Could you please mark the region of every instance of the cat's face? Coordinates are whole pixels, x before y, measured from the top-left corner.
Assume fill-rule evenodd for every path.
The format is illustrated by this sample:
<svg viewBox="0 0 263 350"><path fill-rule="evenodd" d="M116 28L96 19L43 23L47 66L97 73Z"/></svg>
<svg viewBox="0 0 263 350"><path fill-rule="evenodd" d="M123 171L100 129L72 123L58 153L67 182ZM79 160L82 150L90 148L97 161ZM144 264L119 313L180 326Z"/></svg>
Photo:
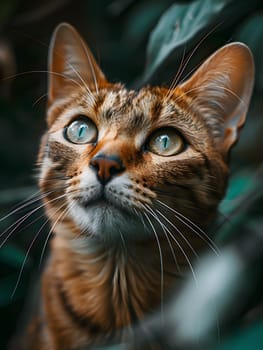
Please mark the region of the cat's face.
<svg viewBox="0 0 263 350"><path fill-rule="evenodd" d="M63 224L75 229L76 234L89 234L102 238L143 238L163 230L163 225L171 229L184 220L183 216L201 225L207 224L214 213L218 203L224 194L228 171L226 160L230 148L236 140L238 131L244 121L253 82L253 63L248 49L239 44L223 48L202 66L192 78L177 88L171 89L146 87L137 92L127 90L121 85L108 83L87 48L74 30L66 25L62 25L54 34L51 51L50 70L57 73L50 76L48 121L49 129L43 140L39 159L41 164L40 186L44 193L49 193L45 199L48 214L55 227ZM217 65L225 59L225 70ZM246 69L244 74L240 75L240 66ZM239 62L239 69L233 66Z"/></svg>
<svg viewBox="0 0 263 350"><path fill-rule="evenodd" d="M67 177L56 183L59 188L65 186L63 192L68 195L64 198L69 209L69 215L80 228L94 234L124 234L142 234L144 230L143 225L147 223L147 216L143 218L142 211L151 217L150 208L154 207L165 213L168 209L159 202L168 205L191 218L200 216L200 210L207 210L209 214L223 194L225 184L226 168L219 154L215 149L212 138L202 119L188 113L180 102L180 91L169 98L167 90L163 89L145 88L138 92L130 92L120 86L107 87L92 95L84 90L69 100L49 130L46 151L46 159L50 159L47 166L43 166L43 178Z"/></svg>

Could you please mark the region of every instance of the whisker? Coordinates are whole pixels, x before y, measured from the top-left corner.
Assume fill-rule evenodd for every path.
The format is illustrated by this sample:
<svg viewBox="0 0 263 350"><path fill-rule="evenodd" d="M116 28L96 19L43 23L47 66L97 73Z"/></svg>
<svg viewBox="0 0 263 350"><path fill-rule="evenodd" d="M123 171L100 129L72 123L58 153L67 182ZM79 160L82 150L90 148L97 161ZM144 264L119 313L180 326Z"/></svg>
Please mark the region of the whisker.
<svg viewBox="0 0 263 350"><path fill-rule="evenodd" d="M125 251L126 253L127 251L127 249L124 237L121 231L122 230L118 230L122 243L123 248Z"/></svg>
<svg viewBox="0 0 263 350"><path fill-rule="evenodd" d="M183 248L181 246L179 242L174 236L171 232L167 226L166 228L167 232L170 236L175 242L180 250L184 256L189 266L194 279L197 284L197 279L191 262L188 256L185 252Z"/></svg>
<svg viewBox="0 0 263 350"><path fill-rule="evenodd" d="M169 99L171 95L171 93L174 87L176 86L180 79L188 64L195 53L205 40L221 25L222 25L223 22L220 22L217 24L198 42L190 54L186 59L185 63L184 63L182 68L179 74L178 75L176 80L169 90L170 90L170 93L166 99Z"/></svg>
<svg viewBox="0 0 263 350"><path fill-rule="evenodd" d="M174 240L178 247L181 251L185 258L188 264L194 279L197 285L197 279L196 275L194 271L194 269L190 260L188 256L182 247L179 242L174 236L168 228L167 227L167 231L172 239Z"/></svg>
<svg viewBox="0 0 263 350"><path fill-rule="evenodd" d="M12 228L12 229L2 241L0 245L0 249L2 248L12 235L16 230L19 226L20 227L23 222L27 220L27 218L31 216L32 214L38 210L38 207L37 209L33 209L33 210L26 214L21 218L19 219L5 230L1 233L0 237L1 237L6 233Z"/></svg>
<svg viewBox="0 0 263 350"><path fill-rule="evenodd" d="M161 221L159 217L156 214L153 208L152 208L148 205L147 204L145 209L150 211L155 220L158 222L161 227L168 242L170 250L171 250L172 255L175 262L176 268L181 275L182 273L182 272L177 260L174 250L169 237L166 230L167 229L166 225L162 222Z"/></svg>
<svg viewBox="0 0 263 350"><path fill-rule="evenodd" d="M147 233L148 229L147 226L144 220L144 218L142 212L139 211L134 208L134 211L137 217L139 217L143 225L145 233L146 231Z"/></svg>
<svg viewBox="0 0 263 350"><path fill-rule="evenodd" d="M67 61L66 62L75 73L79 79L80 79L83 84L83 85L91 98L94 104L95 100L94 97L90 89L84 80L79 73L74 67L74 66Z"/></svg>
<svg viewBox="0 0 263 350"><path fill-rule="evenodd" d="M33 104L32 107L34 107L43 99L48 96L48 93L45 93L38 98L37 99Z"/></svg>
<svg viewBox="0 0 263 350"><path fill-rule="evenodd" d="M166 204L159 200L155 200L166 208L170 210L176 215L177 219L183 223L183 224L189 228L201 238L217 256L220 254L220 251L216 244L213 241L201 228L188 218L173 208L172 208Z"/></svg>
<svg viewBox="0 0 263 350"><path fill-rule="evenodd" d="M65 204L66 206L66 207L58 217L55 221L51 227L44 244L42 250L39 263L39 268L42 264L42 263L44 255L47 245L48 242L51 235L52 234L55 227L61 219L61 222L63 219L68 213L70 209L67 207L67 203L63 203L63 204L57 211L57 212L62 209Z"/></svg>
<svg viewBox="0 0 263 350"><path fill-rule="evenodd" d="M142 213L144 214L148 221L151 227L157 242L159 252L160 262L160 274L161 292L161 312L162 318L164 315L164 307L163 303L164 299L164 274L163 263L163 259L161 247L157 232L156 232L155 228L146 212Z"/></svg>
<svg viewBox="0 0 263 350"><path fill-rule="evenodd" d="M36 222L46 215L47 214L43 213L40 215L32 221L27 224L20 229L19 232L25 231L25 230L31 226ZM39 210L41 209L40 207Z"/></svg>
<svg viewBox="0 0 263 350"><path fill-rule="evenodd" d="M184 46L184 48L182 58L180 62L180 64L176 74L170 85L170 86L164 98L165 102L167 99L167 97L173 88L175 87L177 83L177 79L184 64L185 57L186 51L186 46Z"/></svg>
<svg viewBox="0 0 263 350"><path fill-rule="evenodd" d="M91 98L93 102L94 104L95 102L94 96L92 92L81 75L80 74L70 62L71 61L67 60L66 61L64 55L59 52L57 51L59 50L55 50L54 52L56 56L60 57L61 59L65 60L65 61L66 63L72 70L80 80ZM81 43L86 54L86 48L84 44L81 39ZM90 67L92 71L92 75L94 74L93 70L93 66L91 65ZM96 91L98 94L98 89L95 80ZM89 56L88 55L88 60L90 60ZM79 85L80 87L82 86L80 85Z"/></svg>
<svg viewBox="0 0 263 350"><path fill-rule="evenodd" d="M46 220L45 220L44 224L42 224L36 235L34 237L30 244L29 248L28 248L22 264L17 280L15 286L11 295L11 299L13 299L14 296L20 282L26 261L33 246L36 240L39 236L41 232L44 227L49 221L49 219L48 219ZM46 214L42 214L38 219L43 216Z"/></svg>
<svg viewBox="0 0 263 350"><path fill-rule="evenodd" d="M2 247L8 240L18 227L20 227L23 222L25 221L36 212L42 208L46 206L45 205L60 199L66 196L66 194L62 194L64 195L61 195L48 201L47 203L43 203L37 207L33 209L28 213L26 214L21 218L20 218L14 223L1 233L0 237L1 237L6 233L12 228L12 229L1 243L0 246L0 250Z"/></svg>
<svg viewBox="0 0 263 350"><path fill-rule="evenodd" d="M2 78L2 82L3 81L11 79L22 76L29 74L33 74L40 73L50 74L61 77L65 79L70 81L76 85L78 85L78 87L82 88L81 84L78 81L71 78L70 78L64 74L53 71L47 70L32 70L30 71L22 72L14 74L4 78Z"/></svg>
<svg viewBox="0 0 263 350"><path fill-rule="evenodd" d="M1 218L0 217L0 222L5 220L11 216L12 215L21 210L25 207L37 201L39 201L39 197L40 199L42 195L41 193L40 195L38 190L37 192L32 195L31 195L26 199L17 204L19 207L14 209L10 212Z"/></svg>
<svg viewBox="0 0 263 350"><path fill-rule="evenodd" d="M43 199L49 195L58 191L59 190L64 189L64 187L60 187L62 188L56 188L56 189L51 191L38 194L41 191L35 192L37 193L31 196L27 199L21 202L19 207L13 210L12 211L1 218L0 217L0 222L6 220L7 218L28 206ZM1 234L0 236L1 238Z"/></svg>
<svg viewBox="0 0 263 350"><path fill-rule="evenodd" d="M77 81L77 80L72 79L65 75L61 74L57 72L53 72L49 70L48 71L44 71L40 70L42 71L33 71L18 73L14 75L3 78L2 80L6 80L15 78L15 77L29 73L47 73L59 75L65 79L69 80L73 82L79 86L81 89L82 87ZM58 56L64 60L66 60L65 61L75 73L81 81L88 92L94 103L94 97L91 91L87 85L86 84L84 80L80 75L69 61L65 59L64 55L59 52L57 51L58 50L54 51L55 55ZM35 41L45 47L49 47L50 46L46 43L40 40L36 40L37 39L33 38ZM32 39L32 37L29 36L30 39ZM93 69L92 65L91 68L92 69ZM29 35L24 35L27 36Z"/></svg>
<svg viewBox="0 0 263 350"><path fill-rule="evenodd" d="M174 224L167 218L157 209L156 208L156 212L163 217L163 219L167 221L176 231L182 238L193 253L195 256L195 257L199 259L199 257L197 253L190 243L187 239L175 225L176 224Z"/></svg>
<svg viewBox="0 0 263 350"><path fill-rule="evenodd" d="M97 95L98 93L98 85L96 76L93 64L92 65L92 61L90 57L90 54L87 49L85 44L84 43L82 39L81 38L81 43L86 55L88 59L89 64L91 71L94 83L96 90Z"/></svg>
<svg viewBox="0 0 263 350"><path fill-rule="evenodd" d="M217 85L217 89L229 92L230 94L239 100L239 102L245 105L245 104L244 100L233 91L225 87L221 87ZM200 86L184 91L185 96L186 95L194 91L202 90L203 88L203 86ZM179 100L184 98L183 95L181 96L177 96L175 100L174 98L174 102L178 101Z"/></svg>

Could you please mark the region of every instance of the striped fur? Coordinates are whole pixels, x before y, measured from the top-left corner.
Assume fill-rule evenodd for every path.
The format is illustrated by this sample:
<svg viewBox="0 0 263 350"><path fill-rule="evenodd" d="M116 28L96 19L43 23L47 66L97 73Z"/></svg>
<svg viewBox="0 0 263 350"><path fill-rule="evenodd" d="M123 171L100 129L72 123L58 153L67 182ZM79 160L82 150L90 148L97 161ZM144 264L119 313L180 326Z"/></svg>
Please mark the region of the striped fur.
<svg viewBox="0 0 263 350"><path fill-rule="evenodd" d="M138 91L127 90L124 86L107 82L90 52L74 29L63 23L55 32L52 42L50 70L57 72L62 76L50 75L48 121L48 129L42 140L38 161L40 169L39 182L42 193L47 194L44 199L46 212L52 226L51 254L42 278L42 295L39 314L32 322L24 339L24 349L40 349L75 349L96 344L117 337L125 337L124 329L132 332L132 325L140 323L144 317L162 308L163 298L169 295L176 284L203 249L211 249L212 244L195 225L205 229L214 217L218 204L224 195L229 171L227 157L230 149L236 140L247 110L253 83L253 61L247 48L240 44L231 44L218 51L186 82L180 86L168 89L160 87L145 87ZM156 130L169 127L176 129L187 143L185 149L176 155L167 157L157 155L145 148L150 135ZM70 143L64 136L64 129L79 115L91 119L98 129L98 138L95 143L83 144ZM116 175L105 185L99 182L91 162L97 154L118 155L124 170ZM65 56L56 57L56 53L61 51ZM233 103L233 95L238 97Z"/></svg>

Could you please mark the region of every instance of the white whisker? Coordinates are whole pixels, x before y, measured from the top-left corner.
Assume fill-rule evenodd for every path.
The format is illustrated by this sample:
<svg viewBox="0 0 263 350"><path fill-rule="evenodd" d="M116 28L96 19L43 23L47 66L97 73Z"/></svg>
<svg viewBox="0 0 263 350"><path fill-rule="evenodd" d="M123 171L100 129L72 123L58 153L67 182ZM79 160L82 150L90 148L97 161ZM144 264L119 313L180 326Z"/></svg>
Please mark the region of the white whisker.
<svg viewBox="0 0 263 350"><path fill-rule="evenodd" d="M191 262L188 256L185 252L183 248L181 246L179 242L174 236L169 229L169 228L166 227L167 232L170 236L175 242L185 258L189 266L194 279L197 284L197 279Z"/></svg>
<svg viewBox="0 0 263 350"><path fill-rule="evenodd" d="M21 279L25 264L32 247L36 240L39 236L44 227L49 221L49 219L46 219L44 223L45 224L42 224L36 235L34 237L27 251L22 264L17 280L15 286L11 295L11 299L13 298L18 286ZM38 219L43 216L46 214L42 214Z"/></svg>
<svg viewBox="0 0 263 350"><path fill-rule="evenodd" d="M169 237L166 230L167 230L167 228L166 226L160 219L156 214L153 208L152 208L148 205L146 205L145 208L148 212L149 210L151 214L154 218L159 224L161 227L168 242L170 250L171 250L172 255L175 262L176 267L179 273L182 274L181 269L178 263L174 250Z"/></svg>
<svg viewBox="0 0 263 350"><path fill-rule="evenodd" d="M181 231L177 228L175 224L174 224L167 218L157 209L156 208L156 212L163 217L163 219L167 221L176 231L182 238L193 253L198 259L199 257L195 250L187 239Z"/></svg>
<svg viewBox="0 0 263 350"><path fill-rule="evenodd" d="M43 203L37 207L33 209L28 213L27 213L21 218L20 218L14 223L1 233L0 237L1 237L6 233L12 228L12 229L1 243L0 246L0 250L19 226L20 227L23 222L24 222L31 216L36 212L42 208L45 207L46 204L51 203L62 198L66 196L66 194L62 194L64 195L61 195L48 201L47 203Z"/></svg>
<svg viewBox="0 0 263 350"><path fill-rule="evenodd" d="M157 200L157 202L174 213L178 220L181 222L190 229L202 239L216 255L219 255L220 252L219 249L209 236L197 225L188 218L173 208L172 208L163 202L159 200Z"/></svg>
<svg viewBox="0 0 263 350"><path fill-rule="evenodd" d="M161 312L162 318L164 315L163 311L164 311L163 307L164 307L163 303L164 297L164 278L163 259L161 247L157 232L154 226L146 212L142 213L144 214L148 221L151 227L157 242L159 252L160 262L160 274L161 292Z"/></svg>
<svg viewBox="0 0 263 350"><path fill-rule="evenodd" d="M87 57L91 71L93 79L97 94L98 94L98 85L96 75L93 64L92 63L92 59L91 61L90 55L83 40L81 40L81 43Z"/></svg>
<svg viewBox="0 0 263 350"><path fill-rule="evenodd" d="M185 46L184 49L181 61L180 60L180 64L176 74L170 85L164 98L165 103L169 98L171 95L172 91L177 84L178 82L178 77L179 77L181 73L181 69L182 69L185 63L184 62L186 50Z"/></svg>
<svg viewBox="0 0 263 350"><path fill-rule="evenodd" d="M25 200L21 202L20 203L19 207L13 210L4 216L5 217L0 218L0 222L6 219L12 215L23 209L28 206L43 199L49 195L59 190L57 189L55 190L43 193L40 193L37 197L37 195L39 191L35 193L36 194L30 196ZM0 236L1 238L1 234Z"/></svg>
<svg viewBox="0 0 263 350"><path fill-rule="evenodd" d="M57 209L55 214L60 210L66 205L66 207L58 217L55 221L51 227L44 244L42 250L39 263L39 268L42 264L43 259L47 244L51 235L52 234L54 229L58 223L58 222L63 220L64 218L68 213L70 209L69 207L68 209L67 203L64 203Z"/></svg>
<svg viewBox="0 0 263 350"><path fill-rule="evenodd" d="M166 99L167 101L170 97L172 93L172 91L178 83L180 79L188 64L192 58L195 53L204 41L222 24L220 23L219 23L216 25L199 41L190 54L183 63L181 66L181 63L178 71L178 73L177 71L175 82L174 79L168 91L170 91L170 92L167 97L167 95L166 94Z"/></svg>

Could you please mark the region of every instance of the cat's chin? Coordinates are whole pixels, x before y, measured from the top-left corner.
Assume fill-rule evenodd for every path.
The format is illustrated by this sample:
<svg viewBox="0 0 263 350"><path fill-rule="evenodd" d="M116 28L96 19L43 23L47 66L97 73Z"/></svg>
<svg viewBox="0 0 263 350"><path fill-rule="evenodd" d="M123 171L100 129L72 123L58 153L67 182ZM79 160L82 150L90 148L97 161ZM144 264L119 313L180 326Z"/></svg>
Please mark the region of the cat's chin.
<svg viewBox="0 0 263 350"><path fill-rule="evenodd" d="M82 232L86 232L87 234L104 241L117 241L131 239L133 240L144 239L149 235L149 229L140 216L124 208L118 207L104 199L100 199L88 204L75 203L71 206L70 211L72 218L77 226L81 229Z"/></svg>

